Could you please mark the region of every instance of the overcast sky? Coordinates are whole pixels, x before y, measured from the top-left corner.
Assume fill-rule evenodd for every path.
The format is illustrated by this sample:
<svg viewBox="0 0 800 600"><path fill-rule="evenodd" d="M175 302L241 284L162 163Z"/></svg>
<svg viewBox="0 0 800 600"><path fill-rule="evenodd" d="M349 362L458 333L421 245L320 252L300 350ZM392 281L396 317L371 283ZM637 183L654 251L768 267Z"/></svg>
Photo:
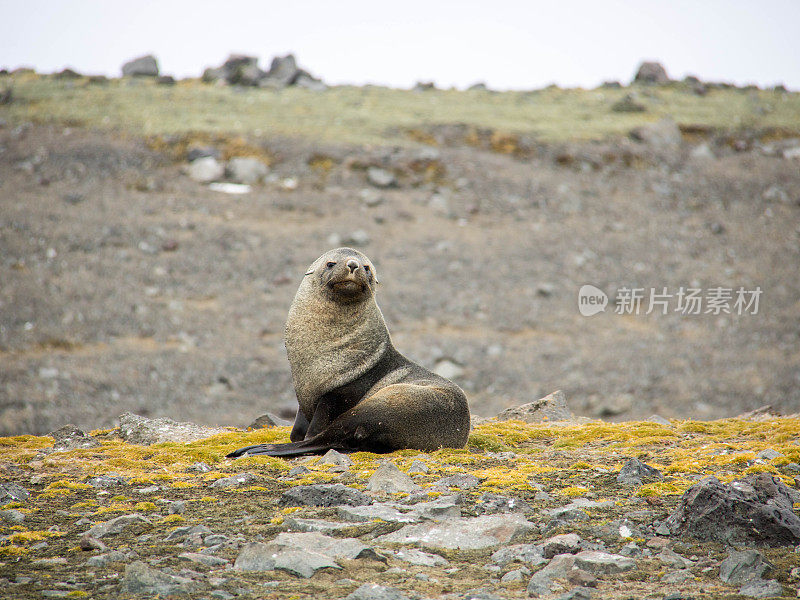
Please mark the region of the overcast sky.
<svg viewBox="0 0 800 600"><path fill-rule="evenodd" d="M337 0L126 1L110 0L0 0L0 67L32 66L41 72L53 72L68 66L84 73L118 76L123 61L150 52L158 57L162 72L181 77L200 75L204 67L220 65L231 51L258 56L265 68L273 55L294 52L300 65L328 83L373 83L407 88L419 80L433 80L440 86L464 87L481 80L498 89L527 89L550 85L593 87L606 80L629 81L641 59L660 59L673 79L692 73L705 80L772 85L781 82L793 89L800 89L800 0L676 0L671 1L567 0L552 2L489 0L450 2L407 0L393 2Z"/></svg>

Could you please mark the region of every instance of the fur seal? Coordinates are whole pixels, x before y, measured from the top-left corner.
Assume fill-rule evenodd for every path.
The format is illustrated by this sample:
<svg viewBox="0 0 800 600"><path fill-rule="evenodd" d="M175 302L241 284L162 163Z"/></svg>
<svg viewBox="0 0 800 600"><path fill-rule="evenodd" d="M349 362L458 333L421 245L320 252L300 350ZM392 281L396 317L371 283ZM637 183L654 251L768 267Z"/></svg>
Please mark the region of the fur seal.
<svg viewBox="0 0 800 600"><path fill-rule="evenodd" d="M310 264L290 308L285 330L285 343L299 406L289 443L256 445L238 449L227 456L234 458L249 455L292 456L324 452L328 450L386 452L407 448L429 451L443 447L460 448L466 445L470 426L468 403L464 392L454 383L412 362L395 349L374 295L377 280L374 266L366 256L352 248L338 248L327 252Z"/></svg>

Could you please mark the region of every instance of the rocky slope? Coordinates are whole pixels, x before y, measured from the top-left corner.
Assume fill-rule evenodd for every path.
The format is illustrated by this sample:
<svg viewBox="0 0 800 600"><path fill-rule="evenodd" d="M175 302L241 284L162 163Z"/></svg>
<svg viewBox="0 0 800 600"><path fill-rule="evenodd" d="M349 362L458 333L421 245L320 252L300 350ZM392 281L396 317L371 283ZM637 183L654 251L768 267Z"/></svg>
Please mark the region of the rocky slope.
<svg viewBox="0 0 800 600"><path fill-rule="evenodd" d="M230 462L224 453L246 444L287 440L288 427L215 431L194 425L122 415L120 428L86 433L69 426L44 437L22 436L0 439L0 581L8 598L115 598L126 597L395 599L410 598L586 598L795 597L800 579L799 419L760 414L713 422L652 420L620 423L557 421L541 423L487 420L474 429L467 449L415 452L337 454L289 460L255 457Z"/></svg>

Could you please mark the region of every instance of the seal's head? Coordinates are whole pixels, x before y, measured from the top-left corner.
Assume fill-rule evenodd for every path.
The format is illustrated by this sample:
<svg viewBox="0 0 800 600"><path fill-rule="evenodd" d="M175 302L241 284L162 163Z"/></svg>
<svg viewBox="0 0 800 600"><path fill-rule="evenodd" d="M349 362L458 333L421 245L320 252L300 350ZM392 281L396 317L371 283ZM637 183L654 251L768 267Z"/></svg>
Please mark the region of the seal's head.
<svg viewBox="0 0 800 600"><path fill-rule="evenodd" d="M343 303L357 302L371 296L374 291L377 280L374 267L369 259L363 254L351 248L338 248L329 251L318 258L307 270L305 277L310 278L320 289L325 297L334 302Z"/></svg>

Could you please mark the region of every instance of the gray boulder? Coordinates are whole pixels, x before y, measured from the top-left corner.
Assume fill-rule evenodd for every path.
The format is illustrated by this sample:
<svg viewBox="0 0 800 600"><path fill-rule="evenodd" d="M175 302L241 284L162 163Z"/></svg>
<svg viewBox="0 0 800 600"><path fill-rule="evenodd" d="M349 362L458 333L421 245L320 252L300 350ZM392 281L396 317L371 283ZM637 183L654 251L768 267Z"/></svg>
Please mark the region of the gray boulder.
<svg viewBox="0 0 800 600"><path fill-rule="evenodd" d="M258 61L257 57L236 54L232 54L228 58L220 67L214 68L207 68L204 72L202 76L203 81L209 82L222 81L232 85L256 86L265 74L258 66Z"/></svg>
<svg viewBox="0 0 800 600"><path fill-rule="evenodd" d="M778 479L766 473L759 473L724 485L712 475L700 481L683 494L679 505L665 521L663 525L671 534L731 544L753 544L759 546L776 546L797 545L800 541L800 518L793 512L794 492Z"/></svg>
<svg viewBox="0 0 800 600"><path fill-rule="evenodd" d="M632 83L657 84L662 84L669 83L670 80L664 67L658 62L646 61L640 64Z"/></svg>
<svg viewBox="0 0 800 600"><path fill-rule="evenodd" d="M152 55L146 55L134 59L123 64L122 69L122 75L128 77L156 77L160 74L157 59Z"/></svg>

